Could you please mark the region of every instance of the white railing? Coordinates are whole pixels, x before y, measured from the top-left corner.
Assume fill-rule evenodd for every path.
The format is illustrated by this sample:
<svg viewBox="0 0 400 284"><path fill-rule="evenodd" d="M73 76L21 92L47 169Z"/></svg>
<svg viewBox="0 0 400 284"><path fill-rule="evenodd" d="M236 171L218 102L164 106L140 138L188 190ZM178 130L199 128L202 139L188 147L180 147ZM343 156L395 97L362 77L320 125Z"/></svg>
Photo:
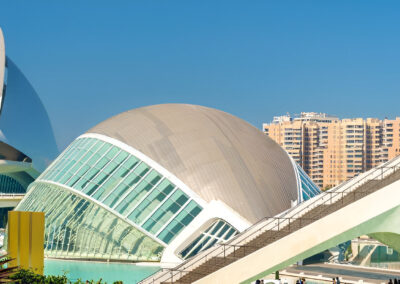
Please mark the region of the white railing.
<svg viewBox="0 0 400 284"><path fill-rule="evenodd" d="M21 194L17 193L0 193L0 199L3 198L23 198L25 195L25 193Z"/></svg>

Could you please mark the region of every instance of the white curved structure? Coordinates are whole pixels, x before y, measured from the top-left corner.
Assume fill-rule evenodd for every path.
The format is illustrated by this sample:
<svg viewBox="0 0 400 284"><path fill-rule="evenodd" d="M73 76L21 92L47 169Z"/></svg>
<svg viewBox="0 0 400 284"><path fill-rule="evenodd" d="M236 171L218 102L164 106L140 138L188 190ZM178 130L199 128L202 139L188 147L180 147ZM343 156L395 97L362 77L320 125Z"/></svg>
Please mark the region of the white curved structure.
<svg viewBox="0 0 400 284"><path fill-rule="evenodd" d="M0 133L0 141L10 145L26 155L32 160L33 166L39 172L43 171L59 153L55 140L52 127L47 113L40 98L28 80L14 62L6 56L3 34L0 28Z"/></svg>
<svg viewBox="0 0 400 284"><path fill-rule="evenodd" d="M30 187L30 191L17 209L29 211L44 211L46 215L46 255L51 257L108 259L142 261L161 261L165 263L177 263L198 253L218 242L225 241L247 228L262 217L275 215L289 209L292 205L319 193L318 189L279 146L260 131L242 120L224 112L200 106L176 104L167 104L140 108L120 114L101 123L76 139Z"/></svg>
<svg viewBox="0 0 400 284"><path fill-rule="evenodd" d="M24 194L27 190L28 186L39 174L56 156L58 152L53 133L47 113L43 106L39 97L29 82L11 59L7 58L5 51L4 36L0 28L0 209L0 227L4 227L6 218L7 211L11 210L21 198L20 194ZM7 202L9 194L18 194L18 197L14 198L12 202Z"/></svg>

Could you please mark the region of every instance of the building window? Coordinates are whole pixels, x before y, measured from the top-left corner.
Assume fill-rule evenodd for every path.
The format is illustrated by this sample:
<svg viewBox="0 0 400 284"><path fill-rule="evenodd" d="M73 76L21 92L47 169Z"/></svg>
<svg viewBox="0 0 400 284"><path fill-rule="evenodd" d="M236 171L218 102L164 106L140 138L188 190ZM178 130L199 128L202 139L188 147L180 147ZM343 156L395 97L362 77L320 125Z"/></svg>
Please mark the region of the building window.
<svg viewBox="0 0 400 284"><path fill-rule="evenodd" d="M184 259L186 259L195 255L202 251L206 250L218 242L223 242L228 240L238 233L236 229L226 222L222 220L217 220L197 237L197 238L178 254Z"/></svg>

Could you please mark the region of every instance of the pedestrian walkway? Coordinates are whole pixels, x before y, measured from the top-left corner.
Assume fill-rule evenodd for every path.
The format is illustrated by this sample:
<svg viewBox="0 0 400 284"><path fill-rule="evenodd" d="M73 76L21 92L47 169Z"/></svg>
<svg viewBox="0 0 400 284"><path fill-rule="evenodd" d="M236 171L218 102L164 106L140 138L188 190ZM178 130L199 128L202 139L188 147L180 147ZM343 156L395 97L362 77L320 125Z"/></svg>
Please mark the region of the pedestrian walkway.
<svg viewBox="0 0 400 284"><path fill-rule="evenodd" d="M235 237L227 243L222 243L187 260L183 263L167 271L162 271L145 279L140 283L206 283L250 283L262 277L338 244L362 235L381 232L389 232L399 234L400 224L396 226L400 209L400 156L389 162L356 177L329 191L321 194L288 210L284 216L266 218ZM360 211L363 214L353 214Z"/></svg>
<svg viewBox="0 0 400 284"><path fill-rule="evenodd" d="M374 283L387 283L389 279L393 279L395 278L400 279L400 271L389 270L374 268L361 267L349 265L329 264L314 264L310 265L306 265L300 266L295 265L287 268L280 273L281 277L288 275L297 274L301 277L305 277L306 275L313 276L317 276L321 275L322 277L331 278L339 276L346 280L356 281L363 280L363 282Z"/></svg>

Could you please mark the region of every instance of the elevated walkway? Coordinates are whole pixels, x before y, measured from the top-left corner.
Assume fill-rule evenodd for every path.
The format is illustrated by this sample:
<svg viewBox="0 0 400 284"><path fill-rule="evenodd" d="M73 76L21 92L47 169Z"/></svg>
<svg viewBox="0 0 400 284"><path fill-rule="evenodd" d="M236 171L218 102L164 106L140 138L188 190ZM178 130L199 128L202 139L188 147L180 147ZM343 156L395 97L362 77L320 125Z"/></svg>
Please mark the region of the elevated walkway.
<svg viewBox="0 0 400 284"><path fill-rule="evenodd" d="M321 283L323 279L325 283L331 283L333 277L340 277L341 283L349 283L360 284L360 280L362 280L364 284L371 283L381 284L386 284L389 279L400 278L400 273L399 271L384 269L349 265L331 264L319 263L321 264L314 264L303 266L294 265L286 268L280 271L280 277L283 279L292 279L293 283L298 279L303 277L314 282Z"/></svg>
<svg viewBox="0 0 400 284"><path fill-rule="evenodd" d="M15 207L17 206L20 201L24 198L25 194L1 194L0 192L0 208Z"/></svg>
<svg viewBox="0 0 400 284"><path fill-rule="evenodd" d="M356 177L291 209L279 217L265 218L224 244L219 244L201 253L172 269L164 270L146 279L140 283L249 283L254 280L275 271L343 242L364 234L379 233L391 233L400 234L400 218L396 218L400 212L400 156L378 167Z"/></svg>
<svg viewBox="0 0 400 284"><path fill-rule="evenodd" d="M34 169L31 162L21 161L16 161L0 159L0 173L1 177L0 190L0 208L16 207L26 194L21 191L26 191L30 183L31 183L38 177L40 173ZM15 184L6 180L5 183L3 177L6 176L10 179L15 181L19 185L24 189L19 191L18 186L15 189ZM2 146L1 142L0 146Z"/></svg>

